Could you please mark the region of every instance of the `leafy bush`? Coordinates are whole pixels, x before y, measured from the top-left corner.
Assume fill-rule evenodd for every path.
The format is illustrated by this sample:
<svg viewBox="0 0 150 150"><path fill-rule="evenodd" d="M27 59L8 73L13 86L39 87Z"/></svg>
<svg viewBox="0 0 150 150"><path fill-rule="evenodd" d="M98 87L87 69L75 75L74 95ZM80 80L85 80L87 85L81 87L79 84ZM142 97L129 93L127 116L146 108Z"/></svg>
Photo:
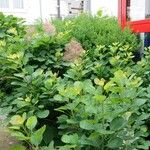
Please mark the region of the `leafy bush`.
<svg viewBox="0 0 150 150"><path fill-rule="evenodd" d="M54 23L58 32L62 32L69 31L70 36L76 38L83 46L84 49L96 49L94 48L98 45L103 45L108 46L112 44L113 43L117 43L115 42L121 43L124 45L131 45L129 46L134 48L131 50L135 51L138 50L139 46L139 42L136 36L134 34L133 35L129 29L125 29L122 33L122 29L118 26L117 20L116 18L104 17L95 16L84 14L83 14L71 20L65 20L62 22L55 20Z"/></svg>
<svg viewBox="0 0 150 150"><path fill-rule="evenodd" d="M20 62L20 57L23 56L25 44L23 41L25 40L23 38L26 32L25 31L25 27L23 24L24 21L21 19L17 18L13 16L5 16L4 14L0 13L0 69L1 67L0 74L0 84L1 90L3 89L7 91L8 92L11 90L10 85L10 79L11 79L13 74L19 66Z"/></svg>
<svg viewBox="0 0 150 150"><path fill-rule="evenodd" d="M149 56L150 52L150 48L145 48L144 51L143 56L141 60L142 61L137 62L137 64L132 67L134 68L132 68L137 75L142 77L143 81L143 86L145 87L149 86L150 78L150 72L149 68L150 64L150 54Z"/></svg>
<svg viewBox="0 0 150 150"><path fill-rule="evenodd" d="M127 29L122 32L114 18L94 16L84 14L73 19L61 21L56 20L52 23L46 22L45 24L39 23L35 26L24 28L24 24L19 24L20 20L11 16L2 16L3 23L9 21L5 34L6 38L1 39L0 56L0 84L1 114L8 114L8 126L12 134L24 143L29 149L38 150L61 149L59 150L80 149L93 149L97 150L102 149L148 149L150 144L147 140L149 130L147 121L149 120L149 111L147 111L149 104L149 88L142 85L147 86L146 81L147 76L145 70L150 71L146 65L140 73L142 61L145 61L148 65L148 53L141 61L136 64L133 60L135 51L139 46L138 39ZM17 34L11 35L6 31L13 27L17 30ZM10 36L15 36L13 43ZM146 75L141 75L143 71Z"/></svg>
<svg viewBox="0 0 150 150"><path fill-rule="evenodd" d="M125 72L119 70L113 74L115 76L105 83L103 79L94 78L94 81L90 80L85 80L72 82L69 84L65 84L58 88L59 94L54 97L56 100L67 103L56 110L65 113L58 118L59 128L64 131L59 133L62 135L62 141L67 144L63 148L70 149L72 148L77 149L127 149L133 149L141 144L142 137L147 136L147 130L144 124L143 125L145 119L142 114L139 113L139 108L147 101L144 99L139 99L139 87L142 82L140 78L137 78L133 75L129 75Z"/></svg>
<svg viewBox="0 0 150 150"><path fill-rule="evenodd" d="M66 71L68 67L68 62L64 62L63 57L63 52L65 47L67 36L64 34L58 34L55 36L51 36L49 32L45 32L43 35L44 30L38 33L35 28L33 36L29 38L30 34L28 29L27 34L22 37L17 36L15 43L11 43L7 40L9 46L6 53L6 47L1 48L2 53L1 54L0 60L2 68L0 75L1 84L2 90L0 94L2 111L1 110L1 114L8 114L8 120L11 119L10 124L12 135L16 136L20 140L27 142L31 148L35 149L39 149L39 144L47 146L55 136L57 132L56 127L57 127L56 123L57 113L54 109L61 105L49 100L54 97L55 91L55 85L59 79L58 76L62 76ZM40 139L38 143L33 142L32 137L33 130L34 130L36 136L36 131L39 131L42 127L42 125L47 128L42 130L43 131L40 136ZM37 118L37 123L35 128L31 131L26 124L33 115ZM15 120L17 121L20 119L22 122L18 124ZM53 133L49 139L49 131ZM45 131L44 138L42 133ZM9 21L13 21L14 17ZM48 26L45 30L48 31ZM18 22L16 19L16 24Z"/></svg>
<svg viewBox="0 0 150 150"><path fill-rule="evenodd" d="M107 46L97 45L97 46L94 51L89 50L82 56L80 60L74 62L67 71L67 76L65 73L65 76L74 80L88 79L90 78L94 79L96 75L96 77L108 79L113 76L114 72L120 69L123 69L127 71L130 71L130 67L135 65L135 61L134 63L133 60L134 55L132 51L132 48L127 45L123 45L118 43L114 43L108 47Z"/></svg>
<svg viewBox="0 0 150 150"><path fill-rule="evenodd" d="M25 32L24 28L25 26L23 24L23 20L10 15L11 16L6 16L2 13L0 11L0 40L5 40L6 43L8 39L10 43L10 41L12 41L16 40L16 39L24 36Z"/></svg>

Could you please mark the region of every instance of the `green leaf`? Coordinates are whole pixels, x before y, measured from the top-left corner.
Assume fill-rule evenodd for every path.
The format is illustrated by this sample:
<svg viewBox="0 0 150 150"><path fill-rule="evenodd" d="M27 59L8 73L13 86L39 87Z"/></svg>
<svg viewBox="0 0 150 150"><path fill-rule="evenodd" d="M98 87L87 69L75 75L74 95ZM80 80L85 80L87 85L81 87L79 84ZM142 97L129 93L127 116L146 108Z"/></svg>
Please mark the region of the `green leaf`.
<svg viewBox="0 0 150 150"><path fill-rule="evenodd" d="M109 135L114 133L114 131L111 131L102 129L98 129L97 132L102 135Z"/></svg>
<svg viewBox="0 0 150 150"><path fill-rule="evenodd" d="M45 124L44 126L39 129L32 134L31 139L31 143L35 145L36 146L38 146L41 142L42 141L44 132L46 128Z"/></svg>
<svg viewBox="0 0 150 150"><path fill-rule="evenodd" d="M114 130L118 130L122 128L126 125L127 121L123 118L122 117L118 117L118 118L113 119L111 123L110 124L110 129L116 131Z"/></svg>
<svg viewBox="0 0 150 150"><path fill-rule="evenodd" d="M105 84L104 89L104 91L105 89L107 93L115 84L111 81L109 81L109 82Z"/></svg>
<svg viewBox="0 0 150 150"><path fill-rule="evenodd" d="M0 38L4 38L6 34L2 32L0 32Z"/></svg>
<svg viewBox="0 0 150 150"><path fill-rule="evenodd" d="M87 138L84 134L80 139L80 144L83 145L88 145L93 147L97 147L97 145L99 145L97 142L98 137L99 139L99 134L95 132L94 132ZM92 134L93 134L93 135L92 136Z"/></svg>
<svg viewBox="0 0 150 150"><path fill-rule="evenodd" d="M147 150L149 149L150 145L150 141L144 141L143 144L137 146L138 149Z"/></svg>
<svg viewBox="0 0 150 150"><path fill-rule="evenodd" d="M49 126L51 125L46 125L46 129L44 133L43 141L47 146L56 136L57 138L58 134L57 131L58 133L58 128L56 127L54 127L54 125Z"/></svg>
<svg viewBox="0 0 150 150"><path fill-rule="evenodd" d="M102 103L103 103L106 98L106 96L102 95L96 95L93 97L97 102Z"/></svg>
<svg viewBox="0 0 150 150"><path fill-rule="evenodd" d="M54 147L54 141L52 141L49 145L47 150L55 150Z"/></svg>
<svg viewBox="0 0 150 150"><path fill-rule="evenodd" d="M22 108L26 106L29 106L31 104L29 102L25 101L19 101L16 103L18 108Z"/></svg>
<svg viewBox="0 0 150 150"><path fill-rule="evenodd" d="M15 74L13 75L20 78L24 78L24 74L22 73L17 73L19 74Z"/></svg>
<svg viewBox="0 0 150 150"><path fill-rule="evenodd" d="M94 122L90 120L84 120L80 122L80 128L87 130L93 130L94 128Z"/></svg>
<svg viewBox="0 0 150 150"><path fill-rule="evenodd" d="M135 105L140 106L141 106L146 103L147 99L137 98L139 99L137 99L134 101Z"/></svg>
<svg viewBox="0 0 150 150"><path fill-rule="evenodd" d="M24 141L28 139L28 137L27 137L21 132L17 131L13 131L11 134L11 136L15 137L19 140Z"/></svg>
<svg viewBox="0 0 150 150"><path fill-rule="evenodd" d="M33 130L35 127L37 123L37 117L36 116L32 116L27 120L26 125L29 130Z"/></svg>
<svg viewBox="0 0 150 150"><path fill-rule="evenodd" d="M14 125L23 125L24 121L25 121L24 118L19 115L16 115L12 117L10 121L11 124Z"/></svg>
<svg viewBox="0 0 150 150"><path fill-rule="evenodd" d="M51 79L49 79L44 82L45 86L47 89L51 89L53 84L53 80Z"/></svg>
<svg viewBox="0 0 150 150"><path fill-rule="evenodd" d="M42 110L37 112L37 117L42 118L46 118L49 114L49 110Z"/></svg>
<svg viewBox="0 0 150 150"><path fill-rule="evenodd" d="M42 75L43 71L42 69L38 69L32 74L33 78L37 78L38 76Z"/></svg>
<svg viewBox="0 0 150 150"><path fill-rule="evenodd" d="M54 96L54 100L58 101L62 101L63 100L62 96L57 94L57 95Z"/></svg>
<svg viewBox="0 0 150 150"><path fill-rule="evenodd" d="M18 130L20 129L20 126L10 126L9 129Z"/></svg>
<svg viewBox="0 0 150 150"><path fill-rule="evenodd" d="M118 148L123 144L123 140L119 138L115 138L109 141L108 142L107 146L110 148L115 149L113 148Z"/></svg>
<svg viewBox="0 0 150 150"><path fill-rule="evenodd" d="M52 141L49 145L48 147L41 147L41 149L39 150L55 150L54 146L54 142Z"/></svg>
<svg viewBox="0 0 150 150"><path fill-rule="evenodd" d="M93 94L95 92L95 88L92 83L91 80L87 80L83 82L84 87L84 91L90 94Z"/></svg>
<svg viewBox="0 0 150 150"><path fill-rule="evenodd" d="M58 123L63 124L61 123L66 123L67 119L68 121L68 116L66 115L62 115L58 117Z"/></svg>
<svg viewBox="0 0 150 150"><path fill-rule="evenodd" d="M14 145L16 146L12 146L7 150L26 150L26 148L24 146L20 145Z"/></svg>
<svg viewBox="0 0 150 150"><path fill-rule="evenodd" d="M59 147L59 150L74 150L76 147L76 145L67 145Z"/></svg>
<svg viewBox="0 0 150 150"><path fill-rule="evenodd" d="M79 139L78 134L73 134L71 135L63 135L62 137L62 141L65 143L73 144L77 144Z"/></svg>

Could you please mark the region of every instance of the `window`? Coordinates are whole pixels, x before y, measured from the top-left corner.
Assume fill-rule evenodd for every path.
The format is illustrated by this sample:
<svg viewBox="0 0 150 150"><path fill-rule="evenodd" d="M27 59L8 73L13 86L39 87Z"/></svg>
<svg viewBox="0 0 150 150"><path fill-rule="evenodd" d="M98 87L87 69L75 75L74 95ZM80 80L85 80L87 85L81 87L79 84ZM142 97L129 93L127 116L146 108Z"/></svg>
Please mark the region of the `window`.
<svg viewBox="0 0 150 150"><path fill-rule="evenodd" d="M128 5L127 10L127 20L130 21L135 21L145 19L145 15L146 5L146 1L148 0L143 0L141 3L141 0L128 0L127 3L127 7Z"/></svg>
<svg viewBox="0 0 150 150"><path fill-rule="evenodd" d="M23 0L13 0L13 8L16 9L14 8L19 9L23 9L24 7Z"/></svg>
<svg viewBox="0 0 150 150"><path fill-rule="evenodd" d="M0 8L9 8L9 0L0 0Z"/></svg>

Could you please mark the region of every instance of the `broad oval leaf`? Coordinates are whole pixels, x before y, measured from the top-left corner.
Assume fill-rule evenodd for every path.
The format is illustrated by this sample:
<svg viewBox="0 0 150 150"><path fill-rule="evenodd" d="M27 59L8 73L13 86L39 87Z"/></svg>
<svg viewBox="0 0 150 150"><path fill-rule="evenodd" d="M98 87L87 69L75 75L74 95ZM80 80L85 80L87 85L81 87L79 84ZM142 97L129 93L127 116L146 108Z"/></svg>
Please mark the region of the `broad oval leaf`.
<svg viewBox="0 0 150 150"><path fill-rule="evenodd" d="M24 118L19 115L16 115L12 117L10 121L11 124L14 125L23 125L24 121L25 121Z"/></svg>
<svg viewBox="0 0 150 150"><path fill-rule="evenodd" d="M87 130L94 130L94 121L92 120L84 120L80 122L80 128Z"/></svg>
<svg viewBox="0 0 150 150"><path fill-rule="evenodd" d="M113 130L113 131L118 130L122 128L126 125L127 122L124 118L120 117L116 117L118 118L113 119L111 123L110 124L110 129Z"/></svg>
<svg viewBox="0 0 150 150"><path fill-rule="evenodd" d="M53 80L51 79L49 79L44 82L45 86L45 88L50 89L52 88Z"/></svg>
<svg viewBox="0 0 150 150"><path fill-rule="evenodd" d="M58 94L54 96L54 100L59 101L63 101L63 97L60 95Z"/></svg>
<svg viewBox="0 0 150 150"><path fill-rule="evenodd" d="M134 101L135 105L140 106L141 106L146 103L147 99L142 98L144 99L141 98L139 98Z"/></svg>
<svg viewBox="0 0 150 150"><path fill-rule="evenodd" d="M78 134L73 134L71 135L63 135L62 137L62 141L65 143L73 144L77 144L79 139Z"/></svg>
<svg viewBox="0 0 150 150"><path fill-rule="evenodd" d="M26 125L29 130L33 130L35 127L37 123L37 117L36 116L32 116L27 120Z"/></svg>
<svg viewBox="0 0 150 150"><path fill-rule="evenodd" d="M108 142L107 147L112 148L113 149L118 148L123 144L123 140L119 138L115 138L109 141Z"/></svg>
<svg viewBox="0 0 150 150"><path fill-rule="evenodd" d="M37 117L42 118L46 118L49 114L49 110L41 110L37 112Z"/></svg>

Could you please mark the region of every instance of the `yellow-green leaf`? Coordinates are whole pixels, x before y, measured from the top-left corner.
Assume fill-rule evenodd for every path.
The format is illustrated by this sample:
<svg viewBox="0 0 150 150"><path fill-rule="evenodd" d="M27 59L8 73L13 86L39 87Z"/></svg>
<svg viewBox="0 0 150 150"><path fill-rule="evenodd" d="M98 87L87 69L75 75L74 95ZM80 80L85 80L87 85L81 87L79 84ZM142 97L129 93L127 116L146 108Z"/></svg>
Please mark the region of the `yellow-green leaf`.
<svg viewBox="0 0 150 150"><path fill-rule="evenodd" d="M10 121L11 124L14 125L22 125L24 122L25 121L24 118L19 115L16 115L12 117Z"/></svg>
<svg viewBox="0 0 150 150"><path fill-rule="evenodd" d="M27 121L26 125L29 130L33 130L35 127L37 123L37 117L35 116L31 116Z"/></svg>

